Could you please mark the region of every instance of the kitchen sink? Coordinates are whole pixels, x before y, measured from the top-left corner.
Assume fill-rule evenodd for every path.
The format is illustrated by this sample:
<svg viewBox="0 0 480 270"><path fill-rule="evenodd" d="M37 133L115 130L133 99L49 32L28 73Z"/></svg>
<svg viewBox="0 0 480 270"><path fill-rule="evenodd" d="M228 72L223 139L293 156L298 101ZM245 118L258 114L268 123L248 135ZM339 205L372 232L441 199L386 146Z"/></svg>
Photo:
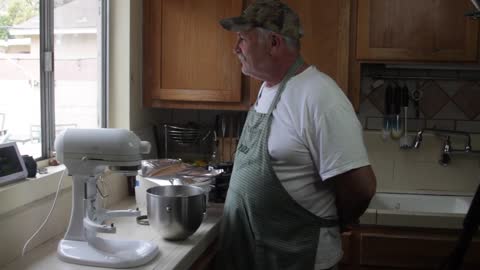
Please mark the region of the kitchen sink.
<svg viewBox="0 0 480 270"><path fill-rule="evenodd" d="M431 213L454 214L465 214L467 213L472 200L471 196L438 195L413 194L387 193L377 193L372 200L369 206L370 209L415 212Z"/></svg>

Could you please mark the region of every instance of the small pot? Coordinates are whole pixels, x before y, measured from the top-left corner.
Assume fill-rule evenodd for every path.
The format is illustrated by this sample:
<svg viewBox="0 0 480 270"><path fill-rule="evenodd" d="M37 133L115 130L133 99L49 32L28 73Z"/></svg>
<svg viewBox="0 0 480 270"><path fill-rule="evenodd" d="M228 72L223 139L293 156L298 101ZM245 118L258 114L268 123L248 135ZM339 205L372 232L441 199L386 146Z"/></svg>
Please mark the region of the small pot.
<svg viewBox="0 0 480 270"><path fill-rule="evenodd" d="M157 186L147 189L147 213L150 226L161 235L164 239L171 240L183 240L187 238L195 232L201 224L206 212L206 196L203 189L195 186L177 185L169 185L167 186Z"/></svg>
<svg viewBox="0 0 480 270"><path fill-rule="evenodd" d="M224 162L220 163L211 165L214 169L221 169L223 170L223 174L227 174L232 172L233 166L233 162Z"/></svg>

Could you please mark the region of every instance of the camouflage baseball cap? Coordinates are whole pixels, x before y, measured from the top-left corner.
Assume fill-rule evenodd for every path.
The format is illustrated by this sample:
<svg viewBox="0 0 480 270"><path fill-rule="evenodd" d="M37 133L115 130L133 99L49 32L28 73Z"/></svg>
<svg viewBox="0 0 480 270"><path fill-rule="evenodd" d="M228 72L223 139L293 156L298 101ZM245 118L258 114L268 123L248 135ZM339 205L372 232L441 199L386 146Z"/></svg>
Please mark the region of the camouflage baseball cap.
<svg viewBox="0 0 480 270"><path fill-rule="evenodd" d="M299 18L297 14L285 4L278 1L271 1L258 1L252 4L245 10L241 16L237 17L228 18L220 20L220 24L226 29L230 31L235 31L235 32L248 30L254 27L258 27L273 31L287 37L297 40L303 36L303 31L301 27Z"/></svg>

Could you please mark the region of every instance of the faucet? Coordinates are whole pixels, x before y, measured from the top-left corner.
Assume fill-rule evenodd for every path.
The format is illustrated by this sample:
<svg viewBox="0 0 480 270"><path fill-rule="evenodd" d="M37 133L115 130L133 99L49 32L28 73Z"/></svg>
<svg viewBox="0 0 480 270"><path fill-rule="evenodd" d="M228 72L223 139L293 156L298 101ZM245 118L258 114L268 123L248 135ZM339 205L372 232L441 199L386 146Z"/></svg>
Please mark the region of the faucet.
<svg viewBox="0 0 480 270"><path fill-rule="evenodd" d="M423 134L424 130L423 129L419 131L418 131L415 138L413 146L413 148L417 149L419 148L421 143L423 139Z"/></svg>
<svg viewBox="0 0 480 270"><path fill-rule="evenodd" d="M446 135L445 140L443 144L441 152L441 156L439 162L443 166L447 166L451 160L451 154L456 153L465 153L480 154L480 151L474 151L471 146L471 137L469 133L461 131L457 131L440 129L436 129L422 129L417 132L413 145L410 147L417 149L419 148L423 139L423 133L426 131L432 132L438 136L441 135ZM463 149L456 149L452 148L451 144L450 135L461 136L466 137L465 146Z"/></svg>
<svg viewBox="0 0 480 270"><path fill-rule="evenodd" d="M448 166L449 163L451 159L450 155L451 151L451 145L450 136L446 136L446 139L443 144L443 149L441 153L441 157L439 161L439 163L443 166Z"/></svg>
<svg viewBox="0 0 480 270"><path fill-rule="evenodd" d="M471 137L469 133L461 131L446 130L442 129L437 129L434 128L430 129L422 129L417 132L416 136L414 141L413 148L418 149L420 146L423 139L423 132L428 131L438 135L444 134L446 135L448 134L453 135L462 136L466 137L464 152L468 152L472 151L471 144ZM450 137L451 136L447 136L448 141Z"/></svg>

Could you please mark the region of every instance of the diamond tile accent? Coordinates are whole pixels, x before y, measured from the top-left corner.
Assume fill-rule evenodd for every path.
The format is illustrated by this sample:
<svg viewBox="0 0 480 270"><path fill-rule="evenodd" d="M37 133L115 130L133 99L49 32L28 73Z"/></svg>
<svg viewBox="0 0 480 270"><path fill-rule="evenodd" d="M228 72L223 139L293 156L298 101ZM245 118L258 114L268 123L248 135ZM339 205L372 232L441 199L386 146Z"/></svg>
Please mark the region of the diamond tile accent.
<svg viewBox="0 0 480 270"><path fill-rule="evenodd" d="M423 93L422 98L420 101L420 109L424 114L427 119L431 119L450 101L449 97L435 82L431 81L424 85L420 89Z"/></svg>
<svg viewBox="0 0 480 270"><path fill-rule="evenodd" d="M364 103L367 99L368 101L367 97L368 96L363 93L363 92L360 92L360 104Z"/></svg>
<svg viewBox="0 0 480 270"><path fill-rule="evenodd" d="M376 89L372 87L375 75L399 77L398 81L400 85L407 84L411 95L416 88L422 91L422 99L419 104L419 118L416 119L414 102L410 101L408 110L409 124L409 130L434 126L446 129L467 131L476 133L480 131L480 70L439 70L434 68L426 70L393 68L378 64L362 64L361 101L358 118L367 121L362 123L365 129L378 129L381 125L381 120L385 110L384 106L385 90L388 80L381 86ZM437 79L429 80L422 79L421 77L437 77ZM401 76L406 77L412 77L412 79L400 79ZM453 78L446 81L445 77Z"/></svg>
<svg viewBox="0 0 480 270"><path fill-rule="evenodd" d="M434 116L434 119L449 119L464 120L468 120L467 116L465 114L454 102L450 101Z"/></svg>
<svg viewBox="0 0 480 270"><path fill-rule="evenodd" d="M363 77L361 81L361 93L365 95L366 96L368 96L372 90L372 86L371 88L373 82L372 78L368 77Z"/></svg>
<svg viewBox="0 0 480 270"><path fill-rule="evenodd" d="M366 99L365 101L360 104L360 111L363 113L360 113L364 116L370 116L368 117L374 116L379 117L383 117L383 115L377 108L377 107L370 102L369 99Z"/></svg>
<svg viewBox="0 0 480 270"><path fill-rule="evenodd" d="M385 89L387 84L384 84L384 85L372 91L368 97L369 101L383 114L385 114Z"/></svg>
<svg viewBox="0 0 480 270"><path fill-rule="evenodd" d="M479 104L480 100L480 87L478 83L470 82L472 83L467 83L453 96L453 100L458 106L467 116L470 119L475 119L480 113L480 108Z"/></svg>
<svg viewBox="0 0 480 270"><path fill-rule="evenodd" d="M458 91L466 82L464 81L457 81L443 80L439 80L435 82L451 97L455 95Z"/></svg>

